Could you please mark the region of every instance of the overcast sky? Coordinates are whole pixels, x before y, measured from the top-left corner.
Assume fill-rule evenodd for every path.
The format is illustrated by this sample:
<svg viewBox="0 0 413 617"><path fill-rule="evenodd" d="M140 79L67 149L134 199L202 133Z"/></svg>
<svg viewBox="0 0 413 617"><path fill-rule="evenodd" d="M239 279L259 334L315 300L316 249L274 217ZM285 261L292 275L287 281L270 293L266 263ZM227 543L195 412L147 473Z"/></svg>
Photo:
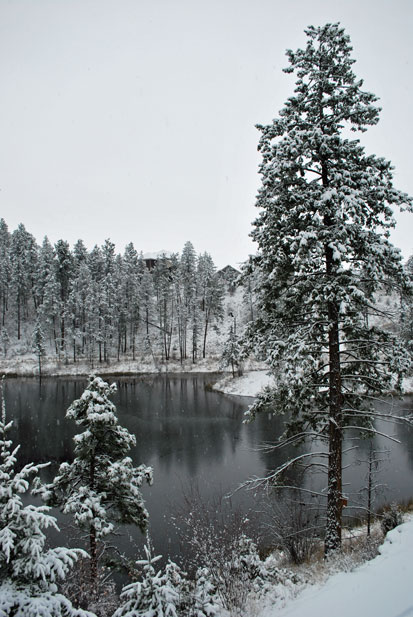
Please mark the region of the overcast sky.
<svg viewBox="0 0 413 617"><path fill-rule="evenodd" d="M271 122L293 90L294 78L281 72L287 64L285 49L305 46L304 27L340 21L352 39L356 75L364 79L366 88L378 95L383 109L380 123L361 138L368 151L389 158L396 167L395 186L413 195L412 160L412 97L413 1L407 0L133 0L0 0L0 213L12 231L21 221L40 243L46 234L53 243L62 237L72 244L81 237L90 249L109 237L121 252L130 240L142 252L164 249L180 252L188 239L198 252L209 251L219 267L244 261L255 248L248 236L256 213L253 202L259 185L257 144L259 136L254 124ZM403 215L392 238L406 258L413 253L413 215Z"/></svg>

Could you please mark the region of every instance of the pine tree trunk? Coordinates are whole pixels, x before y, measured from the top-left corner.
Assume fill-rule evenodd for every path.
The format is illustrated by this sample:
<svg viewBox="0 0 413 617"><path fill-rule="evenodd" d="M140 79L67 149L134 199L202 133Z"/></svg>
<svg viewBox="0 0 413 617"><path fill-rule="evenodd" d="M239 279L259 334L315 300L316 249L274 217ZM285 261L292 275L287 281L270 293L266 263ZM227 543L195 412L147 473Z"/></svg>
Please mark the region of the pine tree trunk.
<svg viewBox="0 0 413 617"><path fill-rule="evenodd" d="M18 295L17 302L17 328L18 340L20 340L21 336L21 312L20 295Z"/></svg>
<svg viewBox="0 0 413 617"><path fill-rule="evenodd" d="M64 351L65 347L65 320L63 312L61 315L61 351Z"/></svg>
<svg viewBox="0 0 413 617"><path fill-rule="evenodd" d="M372 495L372 475L373 459L373 455L372 444L370 443L369 457L368 480L368 491L367 514L367 536L370 537L371 531L371 517Z"/></svg>
<svg viewBox="0 0 413 617"><path fill-rule="evenodd" d="M91 589L93 596L97 596L98 569L97 545L96 530L95 525L92 523L90 526L89 538L90 552L90 583ZM95 475L95 459L94 452L92 452L90 463L90 488L93 492L94 489Z"/></svg>
<svg viewBox="0 0 413 617"><path fill-rule="evenodd" d="M203 342L203 357L205 360L206 354L206 344L207 338L208 324L208 320L206 320L205 323L204 333Z"/></svg>
<svg viewBox="0 0 413 617"><path fill-rule="evenodd" d="M342 508L342 441L343 437L342 418L342 398L339 330L339 312L337 303L329 301L328 306L329 336L329 363L330 367L329 376L329 432L328 439L329 443L328 466L327 518L325 545L325 555L341 548Z"/></svg>
<svg viewBox="0 0 413 617"><path fill-rule="evenodd" d="M341 548L342 512L343 503L342 498L342 441L343 437L342 420L342 393L340 355L339 324L339 304L331 299L327 304L329 331L328 351L329 355L329 426L328 441L329 445L328 462L327 516L325 543L325 556ZM326 271L327 277L334 277L336 267L333 257L333 250L330 244L325 247ZM322 183L326 189L329 185L328 172L328 165L321 155ZM324 223L327 227L331 227L335 224L332 215L328 212L324 218ZM320 89L320 98L323 93ZM322 110L320 114L322 120Z"/></svg>

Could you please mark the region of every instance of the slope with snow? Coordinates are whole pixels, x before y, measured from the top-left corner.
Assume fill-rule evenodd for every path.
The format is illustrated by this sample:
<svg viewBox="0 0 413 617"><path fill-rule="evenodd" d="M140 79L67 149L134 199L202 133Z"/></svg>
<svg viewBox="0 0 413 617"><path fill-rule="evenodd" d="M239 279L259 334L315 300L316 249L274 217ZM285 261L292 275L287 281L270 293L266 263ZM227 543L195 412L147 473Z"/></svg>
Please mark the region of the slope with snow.
<svg viewBox="0 0 413 617"><path fill-rule="evenodd" d="M288 603L283 609L278 604L265 608L258 617L413 617L412 557L413 553L413 519L388 532L384 544L379 548L380 555L351 572L335 574L322 587L316 586L308 587L296 598Z"/></svg>

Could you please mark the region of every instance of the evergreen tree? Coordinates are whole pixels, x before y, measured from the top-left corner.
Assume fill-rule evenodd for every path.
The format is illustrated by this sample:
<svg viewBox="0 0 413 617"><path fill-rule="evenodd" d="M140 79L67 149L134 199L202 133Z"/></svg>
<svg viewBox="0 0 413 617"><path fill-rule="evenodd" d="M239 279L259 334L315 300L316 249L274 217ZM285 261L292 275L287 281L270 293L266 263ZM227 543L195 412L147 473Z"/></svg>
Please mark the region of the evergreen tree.
<svg viewBox="0 0 413 617"><path fill-rule="evenodd" d="M87 262L88 253L83 241L84 240L78 239L73 248L74 268L75 272L79 268L81 264Z"/></svg>
<svg viewBox="0 0 413 617"><path fill-rule="evenodd" d="M142 254L141 254L138 261L139 295L140 317L145 329L145 339L148 339L150 325L154 318L155 309L154 304L154 297L155 295L153 278L143 259Z"/></svg>
<svg viewBox="0 0 413 617"><path fill-rule="evenodd" d="M39 377L41 381L42 373L42 359L45 355L45 349L44 336L41 324L41 320L38 315L32 337L33 352L34 351L38 359Z"/></svg>
<svg viewBox="0 0 413 617"><path fill-rule="evenodd" d="M153 278L156 302L156 307L158 323L160 348L163 360L169 360L171 351L172 337L175 319L175 313L176 299L174 296L174 281L176 280L177 264L177 259L175 255L169 258L164 254L157 259L153 274Z"/></svg>
<svg viewBox="0 0 413 617"><path fill-rule="evenodd" d="M190 336L191 352L193 362L195 362L198 352L198 343L200 332L200 314L198 300L198 296L197 259L195 250L191 242L186 242L181 255L176 273L175 282L175 293L177 309L178 338L181 361L188 357L188 336Z"/></svg>
<svg viewBox="0 0 413 617"><path fill-rule="evenodd" d="M40 310L37 317L41 317L41 325L44 331L45 335L49 334L57 356L59 353L60 342L59 329L59 317L61 313L62 307L59 284L57 278L57 264L55 252L47 237L45 237L42 246L39 250L39 255L38 260L39 266L35 281L35 290L37 301L37 305Z"/></svg>
<svg viewBox="0 0 413 617"><path fill-rule="evenodd" d="M92 376L86 389L80 398L72 403L67 412L66 417L74 420L84 431L75 437L74 459L72 463L63 463L53 482L42 491L42 495L48 504L61 507L64 513L73 515L75 524L81 529L86 531L89 537L90 571L90 581L92 596L97 594L98 558L98 542L104 542L105 537L113 532L115 524L135 524L144 532L148 517L140 489L144 481L152 483L152 469L145 466L133 467L131 459L126 454L136 443L135 437L119 425L116 413L116 406L108 399L116 390L115 384L110 386L100 378Z"/></svg>
<svg viewBox="0 0 413 617"><path fill-rule="evenodd" d="M35 276L35 287L36 305L39 306L44 302L45 289L51 276L55 276L56 272L55 252L53 247L47 237L45 235L42 245L39 249L38 254L38 269Z"/></svg>
<svg viewBox="0 0 413 617"><path fill-rule="evenodd" d="M13 423L6 423L4 398L2 389L2 413L0 423L0 615L30 617L94 617L91 613L74 609L69 600L58 591L57 583L65 578L83 552L77 549L57 548L47 548L45 530L50 527L58 530L55 518L49 514L46 506L23 505L22 496L29 491L30 480L36 477L40 468L46 465L28 464L19 471L15 470L17 452L19 448L11 449L12 442L7 438L7 433Z"/></svg>
<svg viewBox="0 0 413 617"><path fill-rule="evenodd" d="M5 326L5 318L8 307L9 288L10 280L10 242L11 240L7 225L4 219L0 219L0 300L2 317L1 318L1 324Z"/></svg>
<svg viewBox="0 0 413 617"><path fill-rule="evenodd" d="M328 474L325 553L341 546L342 488L342 445L344 432L350 427L373 432L371 400L388 390L397 389L406 366L402 351L392 335L379 329L367 317L377 314L374 294L387 285L400 289L406 284L399 253L388 241L389 229L394 225L391 206L412 208L412 200L392 186L392 165L382 158L366 154L358 139L347 139L345 129L362 132L378 122L379 112L374 95L365 91L353 73L350 40L338 24L329 24L306 29L307 48L286 52L291 65L285 71L297 74L296 88L277 118L269 126L258 126L262 134L259 147L263 157L260 172L263 179L256 204L261 210L251 233L260 250L253 264L262 274L258 300L259 315L251 331L255 346L266 353L277 380L276 388L264 394L252 408L251 415L264 408L276 414L289 413L285 435L291 443L300 443L306 435L322 439L327 445L325 457ZM275 481L282 470L277 470L271 477Z"/></svg>
<svg viewBox="0 0 413 617"><path fill-rule="evenodd" d="M210 253L205 253L199 256L198 261L197 273L198 281L199 303L203 317L203 347L202 354L204 359L206 355L207 334L211 325L215 325L223 319L223 304L224 288L221 280L216 274L216 269Z"/></svg>
<svg viewBox="0 0 413 617"><path fill-rule="evenodd" d="M65 329L66 325L65 319L66 309L66 305L69 296L70 284L73 268L73 257L69 245L66 241L60 240L55 244L56 260L56 279L59 287L60 303L60 348L62 351L66 351L66 333Z"/></svg>
<svg viewBox="0 0 413 617"><path fill-rule="evenodd" d="M236 369L238 374L241 375L241 363L243 355L243 351L236 332L235 324L231 324L227 340L225 342L223 352L221 358L221 363L223 367L231 366L232 374L234 378Z"/></svg>
<svg viewBox="0 0 413 617"><path fill-rule="evenodd" d="M116 270L115 246L108 238L102 248L102 252L104 263L104 274L101 286L100 304L102 328L103 360L109 362L111 347L114 333L116 329L115 316L116 318L115 304L117 296L117 290L116 283L117 281Z"/></svg>
<svg viewBox="0 0 413 617"><path fill-rule="evenodd" d="M152 557L152 548L150 542L144 546L146 558L136 562L137 566L143 570L141 580L130 584L123 588L120 598L122 604L115 612L113 617L179 617L177 610L180 600L180 592L182 585L182 574L177 566L170 561L163 574L162 570L156 571L154 564L161 559L160 555Z"/></svg>
<svg viewBox="0 0 413 617"><path fill-rule="evenodd" d="M21 330L22 321L28 319L29 315L29 302L32 292L34 292L34 282L36 267L36 246L34 238L21 223L11 236L10 255L11 264L10 283L10 287L16 310L17 337L20 341L22 333Z"/></svg>
<svg viewBox="0 0 413 617"><path fill-rule="evenodd" d="M404 340L407 348L412 356L413 354L413 296L409 289L407 293L402 293L400 299L400 333L402 340ZM410 256L406 264L406 272L412 286L413 286L413 256Z"/></svg>
<svg viewBox="0 0 413 617"><path fill-rule="evenodd" d="M119 348L121 345L121 340L123 337L124 343L123 351L126 352L127 348L127 339L129 336L130 346L132 350L133 359L135 359L135 349L136 335L138 330L140 315L140 288L139 281L140 275L138 254L131 242L126 246L122 262L122 279L120 283L122 291L122 297L124 302L122 315L123 319L123 327L119 337Z"/></svg>
<svg viewBox="0 0 413 617"><path fill-rule="evenodd" d="M0 333L0 347L3 353L4 357L6 357L9 346L10 340L7 329L4 325Z"/></svg>

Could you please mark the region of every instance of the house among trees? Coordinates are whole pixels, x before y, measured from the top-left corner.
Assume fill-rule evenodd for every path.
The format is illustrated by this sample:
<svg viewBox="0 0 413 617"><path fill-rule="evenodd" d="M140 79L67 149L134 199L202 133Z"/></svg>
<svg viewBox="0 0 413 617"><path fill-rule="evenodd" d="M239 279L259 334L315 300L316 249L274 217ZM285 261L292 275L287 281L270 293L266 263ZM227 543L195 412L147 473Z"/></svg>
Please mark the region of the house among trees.
<svg viewBox="0 0 413 617"><path fill-rule="evenodd" d="M157 261L161 258L164 257L168 259L172 256L172 252L164 250L160 250L160 251L150 253L146 253L143 255L143 259L145 262L146 266L150 271L153 270L156 265Z"/></svg>
<svg viewBox="0 0 413 617"><path fill-rule="evenodd" d="M234 291L236 287L236 282L241 273L241 272L236 269L230 265L228 265L223 268L217 272L217 276L227 285L229 291Z"/></svg>

